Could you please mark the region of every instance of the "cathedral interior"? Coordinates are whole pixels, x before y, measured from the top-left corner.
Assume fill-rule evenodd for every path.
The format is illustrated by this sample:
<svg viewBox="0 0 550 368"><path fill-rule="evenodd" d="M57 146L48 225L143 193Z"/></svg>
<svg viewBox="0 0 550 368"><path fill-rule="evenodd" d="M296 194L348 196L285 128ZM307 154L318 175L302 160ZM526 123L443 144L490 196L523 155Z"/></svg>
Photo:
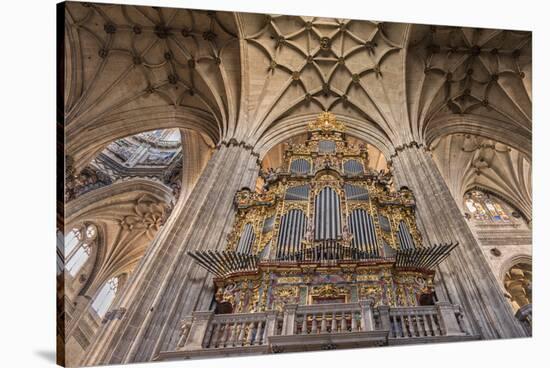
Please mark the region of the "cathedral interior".
<svg viewBox="0 0 550 368"><path fill-rule="evenodd" d="M58 127L62 182L58 190L57 245L58 362L68 367L253 354L527 337L532 332L532 199L531 166L532 159L531 32L297 16L259 14L68 2L58 5L58 81L61 103Z"/></svg>

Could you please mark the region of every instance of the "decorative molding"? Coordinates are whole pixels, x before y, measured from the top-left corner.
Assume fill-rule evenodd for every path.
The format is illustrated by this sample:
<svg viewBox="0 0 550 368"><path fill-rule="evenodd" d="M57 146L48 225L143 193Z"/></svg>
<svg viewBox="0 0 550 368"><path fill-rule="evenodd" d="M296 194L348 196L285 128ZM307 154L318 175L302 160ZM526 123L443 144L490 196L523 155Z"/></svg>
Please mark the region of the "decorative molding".
<svg viewBox="0 0 550 368"><path fill-rule="evenodd" d="M223 139L220 143L215 146L215 149L219 149L222 145L226 147L241 147L251 152L251 155L255 157L259 160L260 158L260 154L254 151L254 147L243 140L239 141L235 138L232 138L227 141ZM259 161L258 165L260 166L261 165L261 161Z"/></svg>
<svg viewBox="0 0 550 368"><path fill-rule="evenodd" d="M388 163L389 164L393 158L398 156L398 154L406 149L416 148L418 149L423 148L427 151L429 151L429 148L424 145L423 143L419 143L415 141L411 141L411 142L400 145L395 148L395 152L390 155Z"/></svg>

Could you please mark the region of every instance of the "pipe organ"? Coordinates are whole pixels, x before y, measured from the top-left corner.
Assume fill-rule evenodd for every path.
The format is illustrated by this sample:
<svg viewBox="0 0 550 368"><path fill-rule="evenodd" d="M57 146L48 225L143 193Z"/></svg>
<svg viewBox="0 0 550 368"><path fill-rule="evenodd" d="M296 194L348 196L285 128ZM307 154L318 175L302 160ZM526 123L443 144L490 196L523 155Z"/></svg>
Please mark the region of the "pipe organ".
<svg viewBox="0 0 550 368"><path fill-rule="evenodd" d="M339 196L333 188L326 186L315 196L315 205L314 209L315 217L314 225L315 229L315 240L336 240L342 237L341 212L340 200Z"/></svg>
<svg viewBox="0 0 550 368"><path fill-rule="evenodd" d="M303 238L305 234L307 223L307 219L303 211L299 209L292 209L281 216L277 245L277 257L280 258L288 254L294 253L300 249Z"/></svg>
<svg viewBox="0 0 550 368"><path fill-rule="evenodd" d="M411 234L409 231L407 226L403 220L399 221L398 232L399 244L401 249L411 249L415 248L413 239L412 238Z"/></svg>
<svg viewBox="0 0 550 368"><path fill-rule="evenodd" d="M351 245L352 248L357 248L375 255L379 255L379 253L376 238L376 232L373 217L363 209L359 208L352 211L348 218L348 222L352 236Z"/></svg>
<svg viewBox="0 0 550 368"><path fill-rule="evenodd" d="M345 127L332 113L325 112L308 124L308 136L305 143L286 146L282 168L263 171L264 191L258 192L244 188L235 194L236 220L223 251L191 252L191 256L202 266L215 275L216 303L226 306L223 310L234 313L279 310L286 304L346 303L369 299L376 305L401 306L417 306L435 299L433 283L435 265L444 260L457 244L424 245L415 221L415 200L412 192L405 187L395 190L392 186L391 173L370 170L367 146L350 144L346 138Z"/></svg>
<svg viewBox="0 0 550 368"><path fill-rule="evenodd" d="M255 237L253 227L254 226L250 223L245 224L245 225L237 246L237 252L246 254L250 254L252 245L254 243Z"/></svg>

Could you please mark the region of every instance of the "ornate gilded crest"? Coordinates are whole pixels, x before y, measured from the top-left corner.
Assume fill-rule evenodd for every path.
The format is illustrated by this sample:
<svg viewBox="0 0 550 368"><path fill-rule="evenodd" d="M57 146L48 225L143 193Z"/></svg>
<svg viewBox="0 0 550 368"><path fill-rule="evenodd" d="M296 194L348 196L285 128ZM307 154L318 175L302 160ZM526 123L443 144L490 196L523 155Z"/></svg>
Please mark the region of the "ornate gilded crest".
<svg viewBox="0 0 550 368"><path fill-rule="evenodd" d="M308 130L311 131L337 132L345 132L345 126L343 122L337 120L335 115L332 112L324 111L318 115L317 120L313 121L308 124Z"/></svg>

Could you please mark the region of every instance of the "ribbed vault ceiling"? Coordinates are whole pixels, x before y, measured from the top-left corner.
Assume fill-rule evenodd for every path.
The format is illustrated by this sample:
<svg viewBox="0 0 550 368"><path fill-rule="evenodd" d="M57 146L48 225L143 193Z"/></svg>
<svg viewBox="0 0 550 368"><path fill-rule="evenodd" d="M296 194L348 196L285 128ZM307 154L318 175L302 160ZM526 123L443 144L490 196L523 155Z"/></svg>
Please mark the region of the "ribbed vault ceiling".
<svg viewBox="0 0 550 368"><path fill-rule="evenodd" d="M467 134L452 134L439 139L432 145L433 156L453 195L458 204L462 206L463 196L468 190L476 188L484 190L497 195L512 205L523 214L529 222L532 216L532 197L531 162L523 153L495 141Z"/></svg>
<svg viewBox="0 0 550 368"><path fill-rule="evenodd" d="M513 126L518 133L529 136L531 132L531 33L527 32L435 26L414 26L409 37L407 68L408 79L407 92L409 108L409 119L413 134L419 139L430 122L443 120L450 115L472 115L509 123Z"/></svg>
<svg viewBox="0 0 550 368"><path fill-rule="evenodd" d="M509 147L524 147L531 142L531 32L434 26L324 18L219 12L150 7L69 3L66 8L65 93L66 148L80 168L115 139L154 129L179 128L198 131L213 144L233 138L256 147L274 134L290 116L311 116L323 110L330 110L356 130L358 120L375 142L390 142L395 147L415 141L426 144L450 133L477 133L488 138L507 135Z"/></svg>

